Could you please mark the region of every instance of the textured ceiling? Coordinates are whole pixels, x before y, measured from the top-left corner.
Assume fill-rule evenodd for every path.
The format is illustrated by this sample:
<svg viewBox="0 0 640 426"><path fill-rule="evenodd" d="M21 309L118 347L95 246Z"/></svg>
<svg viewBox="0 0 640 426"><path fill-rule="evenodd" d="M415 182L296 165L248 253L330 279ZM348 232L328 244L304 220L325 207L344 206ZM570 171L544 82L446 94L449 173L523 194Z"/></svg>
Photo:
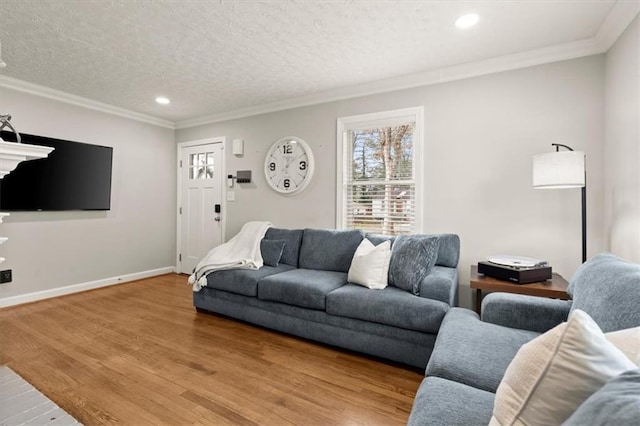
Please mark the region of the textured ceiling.
<svg viewBox="0 0 640 426"><path fill-rule="evenodd" d="M82 0L0 0L0 39L2 43L2 58L7 64L0 74L174 122L277 102L330 90L587 39L597 33L615 3L607 0L471 1L239 1ZM476 27L461 32L453 26L454 18L471 11L479 13L482 19ZM172 102L167 106L155 105L154 98L159 95L168 96Z"/></svg>

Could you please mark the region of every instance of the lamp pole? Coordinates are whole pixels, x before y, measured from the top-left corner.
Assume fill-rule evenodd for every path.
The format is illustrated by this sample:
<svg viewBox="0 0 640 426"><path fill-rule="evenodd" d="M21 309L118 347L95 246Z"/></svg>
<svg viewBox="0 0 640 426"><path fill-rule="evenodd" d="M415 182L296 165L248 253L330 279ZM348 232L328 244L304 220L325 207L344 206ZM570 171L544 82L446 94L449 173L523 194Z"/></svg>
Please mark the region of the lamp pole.
<svg viewBox="0 0 640 426"><path fill-rule="evenodd" d="M586 189L587 185L586 166L586 159L585 157L584 174L584 186L582 186L581 191L582 205L581 209L582 233L582 263L586 262L587 258L587 241L586 236L587 232L586 221ZM561 147L565 148L570 151L574 151L572 148L563 144L553 143L550 145L555 146L557 152L559 152L559 148Z"/></svg>
<svg viewBox="0 0 640 426"><path fill-rule="evenodd" d="M585 170L585 185L581 188L582 196L582 263L585 263L587 259L587 242L586 235L587 231L586 222L586 168Z"/></svg>

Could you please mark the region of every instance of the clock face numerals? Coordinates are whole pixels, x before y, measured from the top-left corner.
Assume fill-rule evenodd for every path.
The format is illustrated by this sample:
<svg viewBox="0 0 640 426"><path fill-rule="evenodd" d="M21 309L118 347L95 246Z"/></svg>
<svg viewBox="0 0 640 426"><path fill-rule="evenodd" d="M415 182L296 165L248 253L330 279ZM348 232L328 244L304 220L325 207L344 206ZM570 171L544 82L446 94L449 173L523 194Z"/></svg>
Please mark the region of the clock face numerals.
<svg viewBox="0 0 640 426"><path fill-rule="evenodd" d="M292 195L301 192L308 184L312 176L314 165L313 155L309 147L304 140L296 137L289 137L281 139L274 143L268 152L265 161L265 176L270 186L279 193Z"/></svg>

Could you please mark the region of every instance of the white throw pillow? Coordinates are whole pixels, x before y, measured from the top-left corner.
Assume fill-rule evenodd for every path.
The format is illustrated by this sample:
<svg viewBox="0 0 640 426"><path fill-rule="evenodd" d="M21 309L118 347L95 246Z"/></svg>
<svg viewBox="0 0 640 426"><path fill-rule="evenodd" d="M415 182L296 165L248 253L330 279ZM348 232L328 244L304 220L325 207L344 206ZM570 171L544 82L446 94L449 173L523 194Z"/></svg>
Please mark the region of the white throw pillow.
<svg viewBox="0 0 640 426"><path fill-rule="evenodd" d="M390 241L386 241L375 247L366 237L358 247L353 257L348 274L348 281L352 283L364 286L373 289L384 289L388 284L388 273L391 256L391 245Z"/></svg>
<svg viewBox="0 0 640 426"><path fill-rule="evenodd" d="M640 367L640 327L636 327L628 329L611 332L605 334L607 340L613 344L631 360L636 366Z"/></svg>
<svg viewBox="0 0 640 426"><path fill-rule="evenodd" d="M536 425L561 424L592 394L602 387L608 380L636 367L626 355L609 342L596 323L582 310L574 310L567 323L561 324L522 346L508 367L496 393L493 416L489 425Z"/></svg>

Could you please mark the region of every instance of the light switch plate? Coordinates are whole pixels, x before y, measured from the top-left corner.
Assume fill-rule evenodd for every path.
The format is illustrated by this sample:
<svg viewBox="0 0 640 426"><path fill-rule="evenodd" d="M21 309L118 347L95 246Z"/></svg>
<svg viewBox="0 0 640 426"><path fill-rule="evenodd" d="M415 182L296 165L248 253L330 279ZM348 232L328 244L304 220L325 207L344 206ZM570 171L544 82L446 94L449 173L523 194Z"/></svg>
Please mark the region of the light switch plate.
<svg viewBox="0 0 640 426"><path fill-rule="evenodd" d="M227 191L227 195L226 197L227 201L235 201L235 191Z"/></svg>

